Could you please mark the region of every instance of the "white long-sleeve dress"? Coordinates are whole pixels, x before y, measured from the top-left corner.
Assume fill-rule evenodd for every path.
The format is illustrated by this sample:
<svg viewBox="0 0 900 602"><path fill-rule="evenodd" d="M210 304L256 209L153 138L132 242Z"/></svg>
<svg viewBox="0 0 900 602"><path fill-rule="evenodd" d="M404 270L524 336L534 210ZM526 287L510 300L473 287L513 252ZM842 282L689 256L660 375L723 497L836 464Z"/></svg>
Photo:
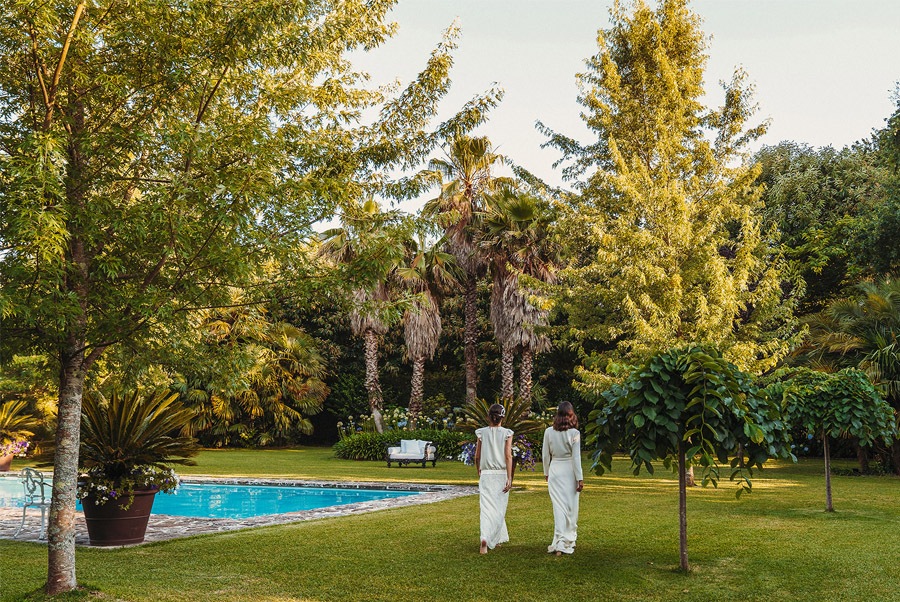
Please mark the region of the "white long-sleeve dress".
<svg viewBox="0 0 900 602"><path fill-rule="evenodd" d="M580 432L576 429L557 431L550 427L544 432L542 456L544 473L547 477L549 494L552 502L554 521L554 532L552 542L548 548L548 552L560 552L571 555L574 551L577 534L577 524L579 509L579 494L576 490L577 481L583 480L580 447Z"/></svg>
<svg viewBox="0 0 900 602"><path fill-rule="evenodd" d="M505 452L506 441L512 438L513 431L503 427L483 427L475 431L476 436L481 442L479 491L480 497L480 539L486 542L489 549L493 549L496 545L510 541L505 518L510 492L504 492L508 476Z"/></svg>

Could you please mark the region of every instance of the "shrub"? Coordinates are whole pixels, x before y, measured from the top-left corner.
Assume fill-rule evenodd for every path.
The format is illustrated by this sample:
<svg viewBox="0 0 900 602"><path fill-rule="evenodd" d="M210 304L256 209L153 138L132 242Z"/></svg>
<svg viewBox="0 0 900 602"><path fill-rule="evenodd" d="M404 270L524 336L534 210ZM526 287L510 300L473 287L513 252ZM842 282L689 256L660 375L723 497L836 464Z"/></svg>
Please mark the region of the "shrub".
<svg viewBox="0 0 900 602"><path fill-rule="evenodd" d="M384 460L387 445L398 445L401 439L418 439L431 441L437 447L437 455L438 459L455 458L460 454L460 446L463 442L472 440L472 434L446 430L419 429L414 431L389 431L384 433L360 432L346 436L336 443L333 448L338 458L360 460Z"/></svg>

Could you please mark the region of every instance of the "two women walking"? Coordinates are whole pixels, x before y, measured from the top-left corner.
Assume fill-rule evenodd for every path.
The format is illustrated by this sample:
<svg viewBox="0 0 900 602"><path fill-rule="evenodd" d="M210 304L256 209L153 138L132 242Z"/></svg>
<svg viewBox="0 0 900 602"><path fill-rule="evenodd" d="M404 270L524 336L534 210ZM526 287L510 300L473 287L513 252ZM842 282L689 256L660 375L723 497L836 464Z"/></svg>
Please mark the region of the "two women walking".
<svg viewBox="0 0 900 602"><path fill-rule="evenodd" d="M543 444L543 467L553 507L554 537L547 551L558 555L574 553L576 539L579 498L583 485L578 424L571 402L563 402L559 404L553 425L545 430ZM489 409L488 420L490 425L476 430L475 462L479 475L480 511L480 553L485 554L496 546L509 540L505 517L513 476L512 443L513 431L501 426L505 411L502 405L496 403Z"/></svg>

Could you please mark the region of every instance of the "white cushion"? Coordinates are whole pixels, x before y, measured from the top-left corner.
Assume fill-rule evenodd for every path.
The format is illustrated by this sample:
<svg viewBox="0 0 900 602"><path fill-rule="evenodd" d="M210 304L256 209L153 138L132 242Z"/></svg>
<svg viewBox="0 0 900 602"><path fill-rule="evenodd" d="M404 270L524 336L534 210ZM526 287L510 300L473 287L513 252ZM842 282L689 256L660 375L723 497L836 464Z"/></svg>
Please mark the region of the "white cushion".
<svg viewBox="0 0 900 602"><path fill-rule="evenodd" d="M418 440L401 440L401 452L404 453L417 454L421 454L421 449Z"/></svg>

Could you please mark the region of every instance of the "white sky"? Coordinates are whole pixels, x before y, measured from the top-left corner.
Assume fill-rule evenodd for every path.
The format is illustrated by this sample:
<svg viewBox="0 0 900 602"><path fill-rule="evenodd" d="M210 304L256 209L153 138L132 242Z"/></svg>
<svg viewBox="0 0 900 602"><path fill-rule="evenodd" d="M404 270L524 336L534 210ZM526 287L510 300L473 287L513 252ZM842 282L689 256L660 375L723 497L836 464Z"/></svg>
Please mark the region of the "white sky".
<svg viewBox="0 0 900 602"><path fill-rule="evenodd" d="M759 119L772 118L769 130L761 144L775 144L784 139L839 148L869 136L895 109L890 95L900 77L900 0L695 0L690 7L701 16L705 33L710 36L706 81L710 105L722 103L718 81L729 80L736 66L742 66L756 88ZM596 30L608 27L610 0L400 0L392 15L399 25L399 33L378 50L359 59L358 65L371 73L375 85L397 80L406 85L419 71L444 30L457 18L462 31L452 73L453 87L443 106L448 114L476 93L486 90L495 82L507 92L503 101L478 133L489 136L498 150L551 183L561 183L559 172L550 167L558 155L553 149L539 149L544 139L533 127L538 119L559 132L585 139L580 119L575 74L584 70L584 60L596 53Z"/></svg>

